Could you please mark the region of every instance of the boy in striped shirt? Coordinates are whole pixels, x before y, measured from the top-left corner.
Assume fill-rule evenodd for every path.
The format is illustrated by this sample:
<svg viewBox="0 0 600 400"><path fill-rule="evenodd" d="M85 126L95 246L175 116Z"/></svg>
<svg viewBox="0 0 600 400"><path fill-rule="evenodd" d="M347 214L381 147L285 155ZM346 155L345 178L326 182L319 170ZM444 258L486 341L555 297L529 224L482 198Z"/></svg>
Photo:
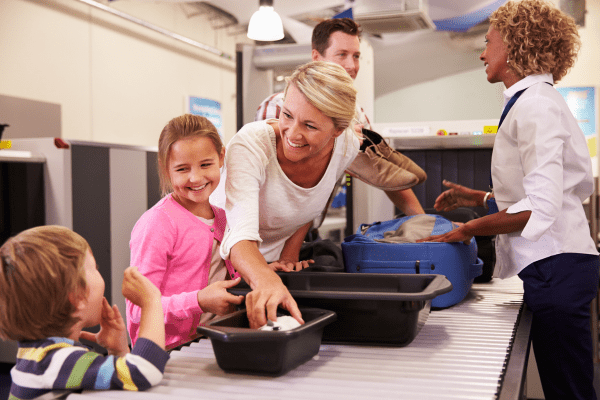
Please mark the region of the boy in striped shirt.
<svg viewBox="0 0 600 400"><path fill-rule="evenodd" d="M144 390L160 382L169 356L164 350L165 336L160 291L133 266L125 271L122 289L124 296L142 309L139 339L130 354L124 321L116 305L111 307L104 296L105 284L97 269L91 250L85 239L69 229L58 226L42 226L27 230L8 240L0 249L0 338L15 340L19 342L16 366L11 370L12 384L9 400L35 398L53 390L108 389ZM80 338L92 341L107 349L108 356L100 355L78 342ZM82 329L100 324L100 332L93 334Z"/></svg>

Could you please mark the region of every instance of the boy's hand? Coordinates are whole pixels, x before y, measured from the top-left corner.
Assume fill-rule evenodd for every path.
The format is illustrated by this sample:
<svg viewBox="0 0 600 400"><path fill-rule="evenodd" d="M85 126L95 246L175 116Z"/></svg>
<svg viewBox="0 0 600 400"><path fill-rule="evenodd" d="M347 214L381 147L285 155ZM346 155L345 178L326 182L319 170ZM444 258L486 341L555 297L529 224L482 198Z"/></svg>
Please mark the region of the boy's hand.
<svg viewBox="0 0 600 400"><path fill-rule="evenodd" d="M221 281L215 282L198 292L198 303L204 312L210 312L219 315L224 315L234 311L234 305L238 305L242 303L244 299L244 296L237 296L227 292L227 289L235 286L240 282L241 278L240 277L229 281Z"/></svg>
<svg viewBox="0 0 600 400"><path fill-rule="evenodd" d="M123 296L139 307L143 308L161 299L161 292L150 280L139 272L135 266L130 266L125 270L122 288L122 292Z"/></svg>
<svg viewBox="0 0 600 400"><path fill-rule="evenodd" d="M141 274L135 266L130 266L124 272L124 277L122 287L122 294L134 304L141 308L140 324L138 338L145 338L152 341L164 350L165 348L165 331L163 310L161 300L161 292L148 278Z"/></svg>
<svg viewBox="0 0 600 400"><path fill-rule="evenodd" d="M129 353L129 349L128 345L126 327L122 317L116 305L110 306L105 297L103 299L100 328L99 332L95 334L89 332L81 331L80 338L96 343L105 348L109 354L119 357Z"/></svg>

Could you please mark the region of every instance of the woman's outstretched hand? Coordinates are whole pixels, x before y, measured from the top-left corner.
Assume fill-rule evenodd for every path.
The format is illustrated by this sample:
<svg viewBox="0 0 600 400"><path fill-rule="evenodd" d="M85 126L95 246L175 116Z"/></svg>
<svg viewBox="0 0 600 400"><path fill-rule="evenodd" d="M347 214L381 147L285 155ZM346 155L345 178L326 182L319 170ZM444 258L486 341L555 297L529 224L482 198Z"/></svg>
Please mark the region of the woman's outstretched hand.
<svg viewBox="0 0 600 400"><path fill-rule="evenodd" d="M466 227L466 223L444 234L438 235L433 235L429 237L422 239L417 240L418 243L423 242L462 242L467 245L469 245L473 235L469 233Z"/></svg>
<svg viewBox="0 0 600 400"><path fill-rule="evenodd" d="M483 197L485 192L474 190L458 184L445 180L444 179L443 185L449 188L449 189L441 193L437 198L433 207L438 211L451 211L461 207L474 207L481 206Z"/></svg>

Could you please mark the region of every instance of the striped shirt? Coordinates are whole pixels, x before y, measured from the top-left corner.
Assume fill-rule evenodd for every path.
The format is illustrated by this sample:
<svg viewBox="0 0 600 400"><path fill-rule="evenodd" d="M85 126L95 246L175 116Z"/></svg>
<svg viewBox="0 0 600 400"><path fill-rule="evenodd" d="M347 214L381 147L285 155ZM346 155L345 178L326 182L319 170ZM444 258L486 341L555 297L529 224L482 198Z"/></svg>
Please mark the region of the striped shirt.
<svg viewBox="0 0 600 400"><path fill-rule="evenodd" d="M9 400L32 399L54 390L70 389L75 390L86 389L97 390L118 389L135 391L147 389L161 382L166 362L169 358L168 354L152 341L144 338L139 338L132 352L122 357L104 356L91 350L80 343L64 337L51 337L43 340L24 342L19 342L16 365L11 371L12 383Z"/></svg>

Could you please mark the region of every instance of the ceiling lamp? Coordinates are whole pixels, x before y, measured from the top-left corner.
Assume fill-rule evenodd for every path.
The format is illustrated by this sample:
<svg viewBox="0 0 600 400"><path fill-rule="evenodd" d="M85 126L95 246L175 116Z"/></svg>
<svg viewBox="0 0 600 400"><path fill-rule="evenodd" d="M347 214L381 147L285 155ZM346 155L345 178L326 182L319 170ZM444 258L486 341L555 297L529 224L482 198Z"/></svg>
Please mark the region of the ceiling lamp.
<svg viewBox="0 0 600 400"><path fill-rule="evenodd" d="M284 38L283 26L280 16L274 11L273 4L273 0L259 0L259 10L255 12L251 18L249 23L247 37L254 40L261 41L276 41Z"/></svg>

